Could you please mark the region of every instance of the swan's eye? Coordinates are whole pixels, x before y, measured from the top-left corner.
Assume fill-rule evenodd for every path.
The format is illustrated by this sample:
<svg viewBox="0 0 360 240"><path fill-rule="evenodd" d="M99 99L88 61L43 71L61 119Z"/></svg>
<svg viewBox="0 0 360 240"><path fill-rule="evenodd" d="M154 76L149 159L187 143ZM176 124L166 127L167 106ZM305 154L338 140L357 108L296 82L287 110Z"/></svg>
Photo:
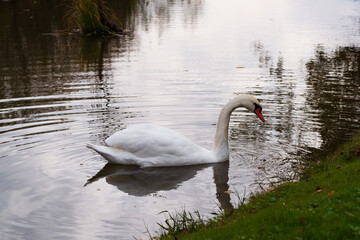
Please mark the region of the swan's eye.
<svg viewBox="0 0 360 240"><path fill-rule="evenodd" d="M262 107L259 105L255 103L254 102L255 107L254 112L256 112L256 111L260 113L262 112Z"/></svg>
<svg viewBox="0 0 360 240"><path fill-rule="evenodd" d="M265 120L262 114L262 107L259 105L255 103L253 104L255 104L255 108L254 113L263 121L261 122L265 122Z"/></svg>

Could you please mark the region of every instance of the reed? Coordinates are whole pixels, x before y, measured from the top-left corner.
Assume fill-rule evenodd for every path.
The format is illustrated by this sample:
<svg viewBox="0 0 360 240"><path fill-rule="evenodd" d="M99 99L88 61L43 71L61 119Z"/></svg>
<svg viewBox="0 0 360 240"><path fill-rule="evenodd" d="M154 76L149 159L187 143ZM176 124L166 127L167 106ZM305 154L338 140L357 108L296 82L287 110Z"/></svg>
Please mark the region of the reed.
<svg viewBox="0 0 360 240"><path fill-rule="evenodd" d="M67 15L68 21L70 26L78 28L82 34L87 35L112 35L117 34L122 31L117 27L117 19L114 13L104 0L73 0L69 11Z"/></svg>

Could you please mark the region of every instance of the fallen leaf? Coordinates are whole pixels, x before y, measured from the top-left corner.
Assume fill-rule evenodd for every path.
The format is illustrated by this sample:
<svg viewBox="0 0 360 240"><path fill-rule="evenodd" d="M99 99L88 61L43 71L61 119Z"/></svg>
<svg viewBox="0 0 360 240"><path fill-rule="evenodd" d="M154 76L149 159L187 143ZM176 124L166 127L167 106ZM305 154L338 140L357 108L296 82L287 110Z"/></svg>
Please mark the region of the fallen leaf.
<svg viewBox="0 0 360 240"><path fill-rule="evenodd" d="M359 156L360 152L360 149L357 149L355 152L355 156Z"/></svg>
<svg viewBox="0 0 360 240"><path fill-rule="evenodd" d="M303 222L307 219L304 217L300 217L298 218L300 222Z"/></svg>
<svg viewBox="0 0 360 240"><path fill-rule="evenodd" d="M228 190L223 193L230 194L235 193L230 190Z"/></svg>
<svg viewBox="0 0 360 240"><path fill-rule="evenodd" d="M272 191L276 188L273 186L269 186L267 189L267 191Z"/></svg>
<svg viewBox="0 0 360 240"><path fill-rule="evenodd" d="M351 213L346 211L344 213L350 216L354 217L354 214Z"/></svg>
<svg viewBox="0 0 360 240"><path fill-rule="evenodd" d="M328 194L329 198L331 195L334 195L335 191L331 190L333 191L329 191Z"/></svg>
<svg viewBox="0 0 360 240"><path fill-rule="evenodd" d="M264 170L265 172L265 167L261 166L256 167L261 170Z"/></svg>
<svg viewBox="0 0 360 240"><path fill-rule="evenodd" d="M297 232L300 233L304 232L305 230L304 226L303 228L299 229L297 229Z"/></svg>
<svg viewBox="0 0 360 240"><path fill-rule="evenodd" d="M322 190L320 189L315 191L318 193L322 192Z"/></svg>
<svg viewBox="0 0 360 240"><path fill-rule="evenodd" d="M251 211L250 209L248 213L251 214L255 214L256 213L256 209L251 209Z"/></svg>
<svg viewBox="0 0 360 240"><path fill-rule="evenodd" d="M285 202L283 202L283 206L285 206Z"/></svg>
<svg viewBox="0 0 360 240"><path fill-rule="evenodd" d="M242 69L246 67L239 66L235 68Z"/></svg>

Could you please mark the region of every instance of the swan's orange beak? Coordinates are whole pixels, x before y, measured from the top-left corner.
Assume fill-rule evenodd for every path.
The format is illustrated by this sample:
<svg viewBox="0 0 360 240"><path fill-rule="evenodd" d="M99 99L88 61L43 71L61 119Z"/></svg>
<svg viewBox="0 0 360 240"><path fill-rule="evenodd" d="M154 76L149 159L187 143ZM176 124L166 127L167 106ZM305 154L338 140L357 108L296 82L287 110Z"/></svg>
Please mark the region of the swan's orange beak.
<svg viewBox="0 0 360 240"><path fill-rule="evenodd" d="M261 111L262 111L261 107L258 108L254 111L256 115L260 118L262 122L265 122L265 120L263 116Z"/></svg>

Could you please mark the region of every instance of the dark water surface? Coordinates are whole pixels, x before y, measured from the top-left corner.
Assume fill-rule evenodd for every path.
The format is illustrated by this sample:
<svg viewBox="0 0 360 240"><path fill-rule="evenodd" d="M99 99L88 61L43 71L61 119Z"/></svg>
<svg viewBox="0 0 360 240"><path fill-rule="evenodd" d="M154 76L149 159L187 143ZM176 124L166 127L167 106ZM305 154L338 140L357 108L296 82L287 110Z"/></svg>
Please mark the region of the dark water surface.
<svg viewBox="0 0 360 240"><path fill-rule="evenodd" d="M250 193L269 183L292 175L292 167L299 159L316 157L330 151L359 128L360 120L360 20L360 3L352 0L302 1L215 1L114 1L111 5L120 19L122 26L132 32L122 37L97 39L61 34L61 30L67 28L63 18L66 8L63 1L0 1L0 239L120 239L145 238L146 226L153 234L158 228L156 224L164 219L158 213L164 210L198 210L207 217L219 207L228 208L238 200L234 194L224 194L227 190ZM266 122L262 124L254 115L243 110L234 111L230 125L230 138L231 158L229 163L172 168L142 169L107 164L103 158L84 146L88 142L102 144L109 135L132 124L141 123L159 124L176 130L204 147L211 148L219 111L227 101L239 93L250 93L256 95L263 105Z"/></svg>

